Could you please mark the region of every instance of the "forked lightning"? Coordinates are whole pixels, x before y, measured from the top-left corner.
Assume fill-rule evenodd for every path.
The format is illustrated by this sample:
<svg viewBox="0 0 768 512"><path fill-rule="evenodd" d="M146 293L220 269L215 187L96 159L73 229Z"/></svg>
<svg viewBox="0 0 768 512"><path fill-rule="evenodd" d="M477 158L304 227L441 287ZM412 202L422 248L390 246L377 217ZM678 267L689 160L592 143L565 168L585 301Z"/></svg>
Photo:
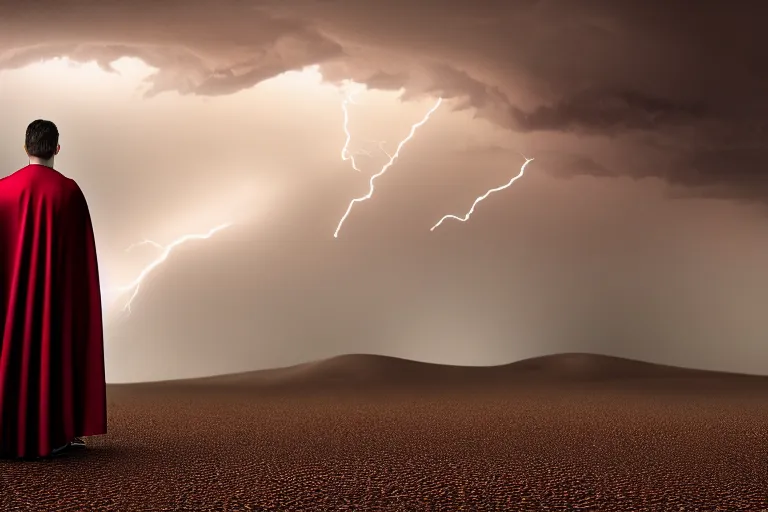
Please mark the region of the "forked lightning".
<svg viewBox="0 0 768 512"><path fill-rule="evenodd" d="M474 211L476 205L485 199L491 194L505 189L511 186L516 181L524 175L525 169L528 164L535 159L524 157L526 161L521 166L519 174L512 178L509 182L502 186L488 190L486 193L476 199L467 213L462 218L454 215L447 215L441 218L429 231L434 231L437 227L441 225L444 220L449 219L454 219L463 222L468 221Z"/></svg>
<svg viewBox="0 0 768 512"><path fill-rule="evenodd" d="M185 235L164 246L148 239L132 245L126 250L130 250L138 245L150 244L163 250L159 257L146 266L135 280L129 284L118 289L122 291L134 290L123 309L131 314L131 304L138 294L142 283L152 271L166 261L175 248L189 241L196 240L208 239L216 233L232 225L231 223L227 223L218 226L203 234L191 234Z"/></svg>
<svg viewBox="0 0 768 512"><path fill-rule="evenodd" d="M430 117L442 102L442 98L439 98L435 105L427 112L423 119L413 125L407 137L399 143L394 153L390 155L384 150L381 144L379 146L382 150L389 158L386 164L381 168L379 172L371 176L369 183L369 190L367 194L361 197L351 200L345 213L342 217L334 233L334 238L338 238L338 234L345 221L355 204L370 199L374 191L374 184L375 180L384 174L399 156L399 154L404 145L413 137L417 129L428 121Z"/></svg>

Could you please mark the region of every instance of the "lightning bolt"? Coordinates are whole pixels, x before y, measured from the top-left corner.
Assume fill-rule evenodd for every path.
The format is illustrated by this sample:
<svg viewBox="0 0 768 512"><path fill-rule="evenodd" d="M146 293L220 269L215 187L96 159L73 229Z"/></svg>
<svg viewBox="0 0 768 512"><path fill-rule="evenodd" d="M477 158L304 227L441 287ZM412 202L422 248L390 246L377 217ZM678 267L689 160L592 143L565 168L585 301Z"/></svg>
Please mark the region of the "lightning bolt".
<svg viewBox="0 0 768 512"><path fill-rule="evenodd" d="M358 167L354 157L355 156L349 149L349 145L352 137L349 128L349 104L355 104L353 97L353 93L347 92L343 101L342 102L342 108L344 116L343 130L346 136L345 143L341 151L341 157L342 161L349 161L353 169L359 172L362 170Z"/></svg>
<svg viewBox="0 0 768 512"><path fill-rule="evenodd" d="M341 157L342 161L350 161L352 168L357 171L361 172L354 157L361 155L368 157L373 157L372 153L365 149L359 149L353 152L349 149L352 137L349 127L349 104L360 105L354 99L354 95L361 91L350 92L346 90L341 104L344 115L343 130L346 136L345 142L341 152ZM365 142L376 145L388 158L393 158L383 146L387 141L365 140ZM347 89L354 85L358 85L350 79L344 82L344 88Z"/></svg>
<svg viewBox="0 0 768 512"><path fill-rule="evenodd" d="M476 205L485 199L491 194L505 189L511 186L516 181L524 175L525 169L528 164L535 159L531 158L528 158L523 155L526 160L521 167L519 174L514 177L507 183L499 187L488 190L486 193L476 199L469 210L464 217L460 217L453 215L447 215L441 218L429 231L434 231L437 227L441 225L443 221L450 218L455 219L461 222L466 222L471 216L474 211Z"/></svg>
<svg viewBox="0 0 768 512"><path fill-rule="evenodd" d="M122 311L131 312L131 304L139 292L142 283L149 274L166 260L176 247L192 240L199 240L211 238L215 233L233 225L230 223L226 223L218 226L203 234L191 234L185 235L175 240L166 246L157 243L150 240L146 240L132 245L128 250L138 245L150 244L163 250L161 254L144 269L134 281L127 285L119 288L120 291L134 290Z"/></svg>
<svg viewBox="0 0 768 512"><path fill-rule="evenodd" d="M338 238L338 234L343 224L350 213L355 203L362 202L371 198L374 191L374 183L377 178L383 175L399 156L400 151L408 141L412 139L417 129L428 121L430 117L437 109L442 102L442 98L438 98L436 103L421 120L413 125L407 137L399 143L394 153L390 155L383 149L382 144L378 145L383 152L389 156L388 162L383 166L379 172L371 176L369 183L369 192L364 196L351 200L345 213L342 217L334 233L334 238Z"/></svg>

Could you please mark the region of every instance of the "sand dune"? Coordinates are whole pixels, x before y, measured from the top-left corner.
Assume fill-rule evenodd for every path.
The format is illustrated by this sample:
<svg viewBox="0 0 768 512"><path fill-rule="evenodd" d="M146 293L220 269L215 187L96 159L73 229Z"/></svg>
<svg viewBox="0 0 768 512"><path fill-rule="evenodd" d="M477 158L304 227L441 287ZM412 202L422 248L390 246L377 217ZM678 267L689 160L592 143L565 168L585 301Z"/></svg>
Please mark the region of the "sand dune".
<svg viewBox="0 0 768 512"><path fill-rule="evenodd" d="M193 380L109 386L109 434L88 440L87 451L47 462L0 462L0 510L28 511L364 511L564 511L617 512L718 510L760 512L768 509L768 378L683 369L591 354L558 354L492 367L443 366L373 355L348 355L286 368Z"/></svg>
<svg viewBox="0 0 768 512"><path fill-rule="evenodd" d="M635 384L648 385L677 381L679 386L688 383L699 385L747 386L768 384L768 377L684 368L645 362L619 357L585 353L563 353L532 358L497 366L458 366L422 362L389 356L366 354L348 354L288 367L201 378L142 383L143 386L231 386L266 389L279 389L355 391L361 389L411 388L462 389L493 386L564 384L584 384L611 381L618 386Z"/></svg>

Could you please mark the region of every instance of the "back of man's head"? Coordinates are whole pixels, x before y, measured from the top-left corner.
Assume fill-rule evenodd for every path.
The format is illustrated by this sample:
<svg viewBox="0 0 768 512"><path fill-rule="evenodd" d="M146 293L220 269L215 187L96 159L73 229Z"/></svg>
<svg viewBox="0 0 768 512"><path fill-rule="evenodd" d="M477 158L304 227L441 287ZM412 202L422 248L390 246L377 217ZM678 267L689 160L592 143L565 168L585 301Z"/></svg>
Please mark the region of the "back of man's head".
<svg viewBox="0 0 768 512"><path fill-rule="evenodd" d="M35 157L44 160L50 160L56 153L59 140L59 133L55 124L50 121L38 119L29 124L26 131L25 146L27 153L30 157Z"/></svg>

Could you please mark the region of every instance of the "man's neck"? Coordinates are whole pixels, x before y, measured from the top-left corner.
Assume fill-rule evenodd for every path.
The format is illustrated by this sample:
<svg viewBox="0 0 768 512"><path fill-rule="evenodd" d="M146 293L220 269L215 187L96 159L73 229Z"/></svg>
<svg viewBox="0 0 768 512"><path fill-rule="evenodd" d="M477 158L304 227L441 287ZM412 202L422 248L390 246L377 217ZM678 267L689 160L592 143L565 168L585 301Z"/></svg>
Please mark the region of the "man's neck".
<svg viewBox="0 0 768 512"><path fill-rule="evenodd" d="M32 165L39 165L54 168L54 158L48 159L50 160L45 160L35 157L29 157L29 164Z"/></svg>

